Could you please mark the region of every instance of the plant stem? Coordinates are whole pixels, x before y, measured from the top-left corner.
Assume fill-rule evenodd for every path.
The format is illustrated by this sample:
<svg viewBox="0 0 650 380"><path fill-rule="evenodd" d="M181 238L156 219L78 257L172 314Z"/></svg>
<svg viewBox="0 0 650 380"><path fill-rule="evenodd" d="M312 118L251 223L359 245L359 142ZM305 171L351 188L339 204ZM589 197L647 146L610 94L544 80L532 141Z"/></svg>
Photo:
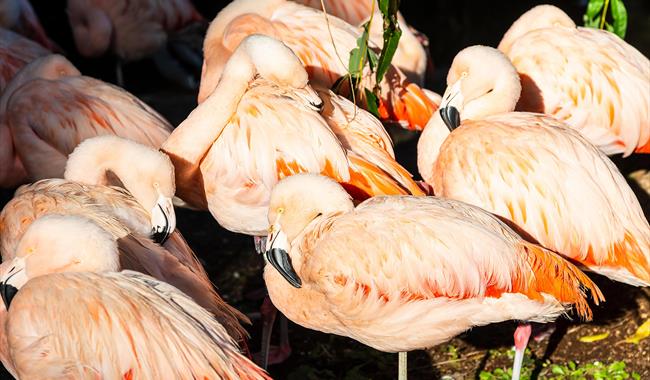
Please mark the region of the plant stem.
<svg viewBox="0 0 650 380"><path fill-rule="evenodd" d="M600 28L602 30L605 24L605 21L607 13L609 2L609 0L605 0L605 2L602 13L601 17Z"/></svg>

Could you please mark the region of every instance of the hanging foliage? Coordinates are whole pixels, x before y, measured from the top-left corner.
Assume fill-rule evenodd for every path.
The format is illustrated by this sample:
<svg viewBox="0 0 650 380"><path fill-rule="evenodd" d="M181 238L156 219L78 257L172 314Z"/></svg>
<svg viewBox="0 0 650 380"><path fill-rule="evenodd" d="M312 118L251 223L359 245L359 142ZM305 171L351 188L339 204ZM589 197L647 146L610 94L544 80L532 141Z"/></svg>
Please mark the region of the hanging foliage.
<svg viewBox="0 0 650 380"><path fill-rule="evenodd" d="M604 29L613 33L624 39L626 33L627 25L627 12L622 0L589 0L586 12L583 17L585 27ZM608 8L610 16L608 22Z"/></svg>
<svg viewBox="0 0 650 380"><path fill-rule="evenodd" d="M369 45L370 25L374 22L378 22L374 18L374 3L370 20L362 25L362 31L355 48L350 51L348 63L348 73L336 81L331 89L338 93L345 92L349 89L349 95L356 104L365 100L367 109L379 118L379 112L380 84L390 65L396 51L402 32L398 24L397 15L399 8L399 0L376 0L383 19L383 46L379 56ZM359 88L367 64L370 70L370 74L375 76L376 84L373 89Z"/></svg>

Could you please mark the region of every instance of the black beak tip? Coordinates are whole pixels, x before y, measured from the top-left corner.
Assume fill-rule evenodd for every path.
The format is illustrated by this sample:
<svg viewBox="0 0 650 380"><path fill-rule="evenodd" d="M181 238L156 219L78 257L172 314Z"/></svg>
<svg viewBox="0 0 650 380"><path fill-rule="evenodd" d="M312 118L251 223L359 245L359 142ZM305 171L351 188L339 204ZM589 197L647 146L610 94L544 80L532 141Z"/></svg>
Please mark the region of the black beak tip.
<svg viewBox="0 0 650 380"><path fill-rule="evenodd" d="M460 115L458 111L455 107L451 106L447 106L439 110L441 118L451 132L455 129L461 124Z"/></svg>
<svg viewBox="0 0 650 380"><path fill-rule="evenodd" d="M16 294L17 294L18 290L17 288L9 284L7 284L3 282L4 283L0 283L0 296L1 296L7 310L8 310L11 303L11 302Z"/></svg>
<svg viewBox="0 0 650 380"><path fill-rule="evenodd" d="M312 106L319 112L323 111L324 103L322 100L321 102L317 103L310 102L311 106Z"/></svg>
<svg viewBox="0 0 650 380"><path fill-rule="evenodd" d="M154 242L160 245L163 245L167 240L170 234L170 232L166 229L164 229L160 231L156 231L156 229L155 228L152 232L152 236L151 237Z"/></svg>
<svg viewBox="0 0 650 380"><path fill-rule="evenodd" d="M269 262L293 287L297 288L301 288L302 282L300 278L295 271L291 263L291 260L288 254L284 249L274 248L266 252L266 256Z"/></svg>

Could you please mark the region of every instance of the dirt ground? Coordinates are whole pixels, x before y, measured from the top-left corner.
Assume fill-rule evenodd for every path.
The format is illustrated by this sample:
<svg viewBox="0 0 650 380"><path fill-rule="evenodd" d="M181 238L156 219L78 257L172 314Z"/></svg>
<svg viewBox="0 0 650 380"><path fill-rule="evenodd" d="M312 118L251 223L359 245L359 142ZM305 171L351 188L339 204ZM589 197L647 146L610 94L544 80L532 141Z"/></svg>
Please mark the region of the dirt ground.
<svg viewBox="0 0 650 380"><path fill-rule="evenodd" d="M640 379L650 379L650 338L635 344L622 342L645 320L650 319L650 292L612 282L598 276L593 276L607 298L606 304L594 307L594 321L585 324L568 316L547 327L535 326L535 333L548 336L540 341L531 341L524 377L580 379L579 375L562 377L553 371L553 364L564 365L574 361L578 367L594 362L611 363L624 360L626 373L636 372ZM252 238L232 233L220 228L209 213L184 210L177 210L178 227L202 261L215 284L226 301L246 313L257 313L262 301L262 258L254 253ZM270 366L270 374L276 379L394 379L397 372L397 355L378 352L352 340L305 329L289 322L289 334L293 351L289 359L282 364ZM423 351L409 353L409 375L411 379L501 379L498 369L511 366L510 352L515 323L511 322L474 329L445 344ZM155 108L176 126L195 106L195 94L172 86L148 70L145 62L125 67L126 87ZM393 133L398 160L412 173L416 173L416 135L398 131ZM639 169L650 169L650 159L634 157L626 159L614 158L617 165L626 176ZM251 351L258 352L261 326L259 319L255 319L249 329ZM650 197L633 181L629 181L643 206L647 218L650 214ZM472 33L467 31L460 44L468 45L483 37L480 23ZM645 24L646 32L638 37L647 52L650 39L647 29L648 12L632 25ZM455 51L427 32L432 42L432 52L437 56L436 50ZM582 343L579 338L609 332L608 338L592 343ZM443 63L434 76L435 90L440 91L445 72ZM10 199L12 191L2 190L0 194L0 208ZM456 16L476 2L458 1L466 5L457 7ZM508 7L499 2L489 4L496 7L495 14ZM529 6L522 3L511 14L519 14ZM437 5L439 11L449 10L445 2ZM459 26L447 32L458 36ZM632 2L637 7L644 7L644 2ZM418 10L410 3L412 16ZM423 29L422 20L414 26ZM577 8L576 2L572 1L570 7ZM487 22L497 23L492 16Z"/></svg>

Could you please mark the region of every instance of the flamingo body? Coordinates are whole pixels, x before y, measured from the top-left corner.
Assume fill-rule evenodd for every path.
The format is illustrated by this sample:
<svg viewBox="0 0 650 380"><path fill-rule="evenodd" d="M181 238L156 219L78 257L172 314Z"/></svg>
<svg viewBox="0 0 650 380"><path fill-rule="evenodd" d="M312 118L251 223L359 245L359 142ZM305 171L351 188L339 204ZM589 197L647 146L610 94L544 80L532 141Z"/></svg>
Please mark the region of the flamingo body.
<svg viewBox="0 0 650 380"><path fill-rule="evenodd" d="M516 110L546 113L565 122L578 131L607 154L621 154L627 156L635 152L650 153L650 61L636 49L612 33L598 29L578 27L559 9L548 5L534 8L522 16L505 36L499 47L510 59L522 78L522 95ZM537 25L531 18L555 17L561 18L561 22L545 25Z"/></svg>
<svg viewBox="0 0 650 380"><path fill-rule="evenodd" d="M47 36L33 8L28 0L3 0L0 4L0 27L12 30L38 43L47 49L52 50L57 47Z"/></svg>
<svg viewBox="0 0 650 380"><path fill-rule="evenodd" d="M258 1L238 0L225 7L217 16L210 26L204 45L205 58L199 94L199 103L212 92L218 82L225 64L242 39L251 34L263 34L279 39L289 46L301 60L314 84L329 88L341 77L347 74L347 58L350 50L355 48L359 32L357 28L333 16L328 17L329 29L323 12L289 1L275 0ZM392 66L381 84L381 95L380 113L383 120L397 122L410 129L422 129L437 107L418 86L408 81L400 70ZM374 86L373 77L367 75L362 84L371 90Z"/></svg>
<svg viewBox="0 0 650 380"><path fill-rule="evenodd" d="M269 379L265 373L242 355L235 344L211 315L174 287L137 272L124 271L119 273L55 273L32 279L18 292L8 312L7 323L8 344L17 373L21 378L48 379L72 376L115 378L165 378L188 379L204 378L239 379Z"/></svg>
<svg viewBox="0 0 650 380"><path fill-rule="evenodd" d="M543 245L582 264L589 269L613 279L635 285L650 285L650 226L635 195L611 160L579 133L561 121L549 115L513 111L517 102L521 88L516 70L501 52L485 46L473 46L465 49L456 56L448 74L448 87L443 98L441 112L432 118L418 142L418 167L423 178L431 185L436 195L468 202L512 221Z"/></svg>
<svg viewBox="0 0 650 380"><path fill-rule="evenodd" d="M189 0L122 0L118 1L106 0L70 0L67 5L69 18L73 31L76 45L81 54L85 56L99 56L109 51L113 52L119 57L128 61L137 60L150 55L165 45L169 33L180 29L192 22L202 19Z"/></svg>
<svg viewBox="0 0 650 380"><path fill-rule="evenodd" d="M0 126L0 132L11 138L12 146L2 154L7 156L7 161L3 161L0 179L0 185L8 187L31 180L62 177L67 158L78 144L88 138L101 135L115 135L158 148L170 134L172 127L162 116L134 96L120 88L80 74L64 57L51 55L32 62L14 78L0 98L0 116L3 122ZM5 162L16 162L14 170L7 168Z"/></svg>
<svg viewBox="0 0 650 380"><path fill-rule="evenodd" d="M325 332L348 336L379 350L393 352L425 348L443 342L472 327L510 319L551 321L573 303L582 316L590 315L581 287L592 289L599 298L597 289L584 274L557 255L539 246L527 242L494 216L480 209L461 202L433 197L385 196L371 198L354 208L345 192L330 180L309 175L298 175L281 181L274 189L269 211L269 220L272 225L269 251L283 249L302 284L295 288L271 265L266 264L264 276L272 301L289 319L303 326Z"/></svg>

